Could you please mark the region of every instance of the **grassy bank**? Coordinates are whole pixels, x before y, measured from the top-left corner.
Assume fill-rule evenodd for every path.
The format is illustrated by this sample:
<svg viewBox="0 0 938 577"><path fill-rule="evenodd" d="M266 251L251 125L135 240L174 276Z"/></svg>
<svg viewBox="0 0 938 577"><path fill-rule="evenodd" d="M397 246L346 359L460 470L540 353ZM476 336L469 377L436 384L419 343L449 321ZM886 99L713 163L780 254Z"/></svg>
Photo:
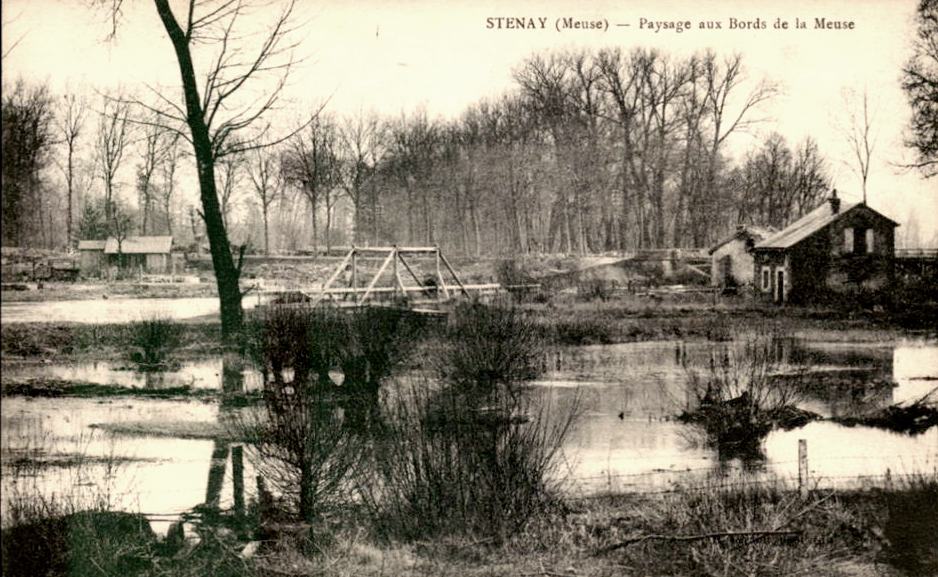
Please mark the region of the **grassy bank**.
<svg viewBox="0 0 938 577"><path fill-rule="evenodd" d="M103 281L86 281L81 283L45 282L40 285L34 282L26 283L10 283L9 288L20 288L26 290L4 290L2 297L3 303L53 301L82 300L109 298L189 298L218 296L214 281L196 283L144 283L133 281L119 281L110 283Z"/></svg>
<svg viewBox="0 0 938 577"><path fill-rule="evenodd" d="M932 338L938 335L934 328L907 328L887 315L861 315L827 310L752 306L748 304L654 303L639 299L626 300L524 305L522 309L550 345L606 344L658 340L683 339L728 340L740 332L760 325L768 326L808 339L859 342L877 342L905 336L921 336ZM134 335L134 323L108 324L47 323L14 323L0 325L0 344L3 357L74 359L119 359L125 356L126 345ZM179 323L179 342L175 355L181 359L216 354L222 351L219 322L204 320Z"/></svg>
<svg viewBox="0 0 938 577"><path fill-rule="evenodd" d="M102 324L55 323L13 323L0 325L0 351L5 358L9 357L65 360L72 359L79 360L84 359L107 360L124 359L127 355L128 344L133 342L136 335L136 323ZM220 323L216 322L178 323L178 341L175 355L182 359L221 353L223 349L220 339Z"/></svg>
<svg viewBox="0 0 938 577"><path fill-rule="evenodd" d="M389 540L377 535L353 506L311 524L259 523L253 514L235 523L233 519L220 519L217 525L200 527L198 541L174 546L151 536L134 543L133 564L127 563L128 550L115 552L107 526L82 525L82 550L71 552L73 565L101 568L101 574L185 576L270 575L520 576L577 577L612 575L709 576L754 575L768 576L809 575L825 577L931 575L938 569L938 480L934 477L918 477L896 488L834 493L817 491L803 498L782 484L697 487L661 495L610 495L568 501L565 507L498 542L466 536L413 541ZM4 551L4 575L15 562L16 551ZM15 531L5 530L4 544L17 536ZM48 523L44 531L52 532L57 524Z"/></svg>
<svg viewBox="0 0 938 577"><path fill-rule="evenodd" d="M833 310L789 307L785 308L757 305L747 302L717 304L696 302L657 303L646 299L620 299L612 301L570 302L563 304L528 304L524 309L553 343L570 345L587 344L603 344L657 340L682 339L730 340L735 335L761 326L812 340L830 340L860 342L874 342L914 335L935 336L935 328L913 328L902 325L886 314L859 314Z"/></svg>

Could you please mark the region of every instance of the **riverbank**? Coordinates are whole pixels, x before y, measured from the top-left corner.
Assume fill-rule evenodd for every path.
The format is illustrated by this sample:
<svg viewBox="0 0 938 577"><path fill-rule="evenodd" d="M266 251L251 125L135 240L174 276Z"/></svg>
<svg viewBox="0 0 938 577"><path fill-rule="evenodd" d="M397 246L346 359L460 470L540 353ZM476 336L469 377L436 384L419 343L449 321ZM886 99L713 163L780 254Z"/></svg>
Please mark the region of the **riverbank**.
<svg viewBox="0 0 938 577"><path fill-rule="evenodd" d="M116 298L192 298L217 296L217 289L213 280L206 279L202 282L148 282L128 281L106 282L102 281L73 283L62 282L24 283L5 283L1 298L4 303L82 300Z"/></svg>
<svg viewBox="0 0 938 577"><path fill-rule="evenodd" d="M938 567L938 477L913 477L891 488L841 492L813 491L803 497L780 482L768 485L707 485L675 490L659 495L610 495L565 501L554 511L531 522L520 531L499 540L451 535L416 541L397 539L377 531L366 513L352 505L334 512L312 525L277 521L270 511L263 515L253 506L244 517L222 517L200 524L196 533L186 539L172 534L165 539L146 534L129 548L119 546L106 523L84 522L80 547L56 552L78 566L97 567L106 575L118 570L124 577L173 575L188 576L350 575L584 577L615 575L709 576L732 575L845 577L931 575ZM48 522L4 530L4 575L15 575L19 555L30 554L7 545L24 533L53 533L58 524Z"/></svg>
<svg viewBox="0 0 938 577"><path fill-rule="evenodd" d="M776 330L807 340L837 342L889 342L908 337L931 339L938 338L938 330L923 317L921 325L904 323L885 313L860 314L819 309L763 307L746 304L652 303L642 300L620 301L610 301L527 304L520 308L549 345L555 346L623 343L681 339L719 341L731 340L736 334L761 328ZM0 323L0 351L5 359L110 360L123 358L138 323L66 323L52 322ZM216 316L203 316L174 322L178 326L180 341L174 355L182 359L218 354L225 350L220 338L220 324Z"/></svg>

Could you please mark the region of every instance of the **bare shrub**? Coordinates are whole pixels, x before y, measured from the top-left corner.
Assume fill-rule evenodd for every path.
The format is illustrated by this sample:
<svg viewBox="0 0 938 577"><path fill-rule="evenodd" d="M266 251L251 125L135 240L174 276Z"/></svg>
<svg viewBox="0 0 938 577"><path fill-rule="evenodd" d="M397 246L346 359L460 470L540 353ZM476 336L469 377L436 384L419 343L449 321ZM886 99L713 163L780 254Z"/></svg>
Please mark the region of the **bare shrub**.
<svg viewBox="0 0 938 577"><path fill-rule="evenodd" d="M520 385L537 377L542 367L544 340L536 324L519 309L504 303L489 305L475 303L458 306L446 331L446 343L436 354L436 366L442 380L466 395L470 402L485 402L502 392L514 398L518 396Z"/></svg>
<svg viewBox="0 0 938 577"><path fill-rule="evenodd" d="M335 384L328 373L340 364L340 356L348 337L346 322L341 312L330 308L301 305L277 305L269 308L253 322L249 350L255 361L272 383L282 390L291 372L293 382L306 385L313 380L325 386Z"/></svg>
<svg viewBox="0 0 938 577"><path fill-rule="evenodd" d="M356 438L343 422L337 403L337 390L329 374L330 369L338 365L343 344L347 336L345 321L336 310L293 306L271 308L255 327L252 350L265 372L263 413L247 412L238 423L239 433L249 440L256 452L256 467L272 486L294 503L301 519L309 522L343 502L349 481L357 470L362 454Z"/></svg>
<svg viewBox="0 0 938 577"><path fill-rule="evenodd" d="M494 270L496 281L504 287L527 284L534 282L532 273L519 260L512 258L497 261Z"/></svg>
<svg viewBox="0 0 938 577"><path fill-rule="evenodd" d="M435 352L440 384L421 383L391 399L388 432L376 449L375 479L365 479L361 492L380 525L388 534L411 538L441 534L474 534L501 540L560 503L556 490L560 450L576 414L576 407L554 411L546 399L537 399L524 384L538 374L542 354L541 341L532 323L516 309L502 305L490 306L475 304L458 308L448 329L446 343Z"/></svg>
<svg viewBox="0 0 938 577"><path fill-rule="evenodd" d="M577 286L577 292L578 296L581 300L588 301L600 300L605 301L609 299L614 295L615 289L615 282L604 279L596 278L592 278L581 281Z"/></svg>
<svg viewBox="0 0 938 577"><path fill-rule="evenodd" d="M340 352L340 366L344 376L342 391L346 398L346 414L353 424L362 427L380 421L379 406L379 390L382 383L387 379L406 361L423 327L417 316L398 309L374 307L363 307L346 312L347 334Z"/></svg>
<svg viewBox="0 0 938 577"><path fill-rule="evenodd" d="M137 364L141 370L164 370L168 367L172 353L180 346L182 330L180 324L167 318L155 317L134 322L129 325L129 352L130 360Z"/></svg>
<svg viewBox="0 0 938 577"><path fill-rule="evenodd" d="M465 534L501 540L560 505L558 485L562 482L560 453L563 442L574 420L575 407L556 412L545 399L519 401L503 395L483 409L467 407L464 396L447 389L433 391L427 383L403 392L393 405L387 434L377 445L374 477L363 477L360 492L384 535L412 539L443 534Z"/></svg>
<svg viewBox="0 0 938 577"><path fill-rule="evenodd" d="M761 441L773 427L801 422L810 416L795 408L795 404L801 397L801 380L807 366L785 363L785 352L790 349L791 337L778 331L764 329L749 335L737 342L727 343L719 355L711 356L707 369L699 370L685 366L687 387L696 401L696 407L680 416L682 420L700 425L705 430L709 442L719 449L722 457L743 456L757 457L762 453L759 449Z"/></svg>

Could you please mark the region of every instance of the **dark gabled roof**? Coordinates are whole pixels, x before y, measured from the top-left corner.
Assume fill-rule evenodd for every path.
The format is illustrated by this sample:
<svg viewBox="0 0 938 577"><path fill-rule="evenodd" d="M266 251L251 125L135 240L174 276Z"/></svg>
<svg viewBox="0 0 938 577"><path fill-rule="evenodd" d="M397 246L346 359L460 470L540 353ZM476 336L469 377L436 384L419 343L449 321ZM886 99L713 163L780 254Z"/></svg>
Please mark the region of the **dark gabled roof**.
<svg viewBox="0 0 938 577"><path fill-rule="evenodd" d="M833 212L830 201L826 201L819 206L776 234L756 244L755 249L785 249L794 246L855 209L862 207L895 226L899 226L896 222L870 208L865 203L851 203L841 202L839 212Z"/></svg>
<svg viewBox="0 0 938 577"><path fill-rule="evenodd" d="M98 251L102 251L105 249L106 241L104 240L80 240L78 243L78 250Z"/></svg>
<svg viewBox="0 0 938 577"><path fill-rule="evenodd" d="M124 239L120 245L120 252L123 254L170 254L173 241L173 236L132 236ZM106 245L104 250L105 254L118 254L118 244L117 239L111 237L107 239Z"/></svg>
<svg viewBox="0 0 938 577"><path fill-rule="evenodd" d="M737 239L751 238L757 242L767 237L776 232L774 228L751 225L745 225L739 228L730 235L720 241L709 249L708 253L712 255L717 250L724 245Z"/></svg>

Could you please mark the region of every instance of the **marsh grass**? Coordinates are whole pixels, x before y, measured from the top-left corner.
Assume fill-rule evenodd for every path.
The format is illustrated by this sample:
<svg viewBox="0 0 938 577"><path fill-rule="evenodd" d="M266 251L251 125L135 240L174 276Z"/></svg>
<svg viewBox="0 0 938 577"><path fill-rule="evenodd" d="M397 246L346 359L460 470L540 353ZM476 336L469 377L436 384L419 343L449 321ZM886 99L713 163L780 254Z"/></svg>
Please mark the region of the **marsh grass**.
<svg viewBox="0 0 938 577"><path fill-rule="evenodd" d="M95 359L127 359L127 345L135 340L138 329L137 323L91 324L67 323L14 323L0 325L0 341L3 356L30 358L60 358L64 356L81 357L92 354ZM178 343L175 353L191 355L204 355L222 351L219 323L205 322L201 323L174 323L177 329Z"/></svg>

